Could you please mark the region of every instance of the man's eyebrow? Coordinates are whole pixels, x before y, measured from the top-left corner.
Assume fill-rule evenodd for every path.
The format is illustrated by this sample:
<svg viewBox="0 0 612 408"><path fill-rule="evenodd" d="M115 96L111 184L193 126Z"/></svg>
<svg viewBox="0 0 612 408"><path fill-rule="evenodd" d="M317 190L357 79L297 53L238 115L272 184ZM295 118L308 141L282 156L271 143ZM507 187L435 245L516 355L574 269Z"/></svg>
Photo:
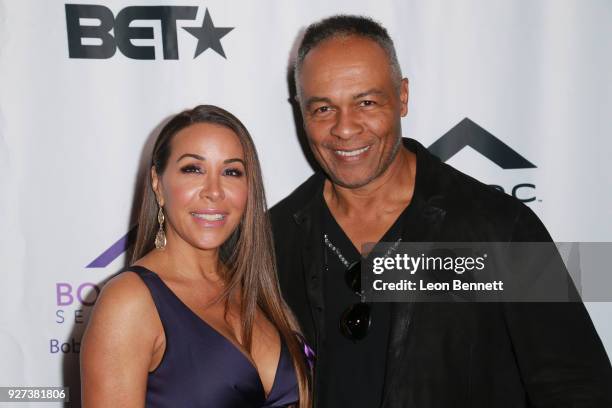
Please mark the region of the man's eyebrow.
<svg viewBox="0 0 612 408"><path fill-rule="evenodd" d="M185 153L178 158L177 161L178 162L184 158L189 157L194 158L201 161L205 161L206 160L205 157L202 156L197 154L191 153Z"/></svg>
<svg viewBox="0 0 612 408"><path fill-rule="evenodd" d="M353 97L354 100L362 98L368 96L376 95L379 96L384 96L384 92L378 89L374 88L373 88L363 92L362 92L358 94Z"/></svg>
<svg viewBox="0 0 612 408"><path fill-rule="evenodd" d="M368 96L376 95L377 96L384 96L385 94L384 92L375 88L373 88L366 91L360 93L356 95L351 99L356 100ZM309 106L315 103L323 102L324 103L331 104L331 100L326 97L311 97L306 100L306 106Z"/></svg>
<svg viewBox="0 0 612 408"><path fill-rule="evenodd" d="M306 106L309 106L315 103L323 102L326 103L330 104L331 102L331 100L329 98L325 97L311 97L306 100Z"/></svg>
<svg viewBox="0 0 612 408"><path fill-rule="evenodd" d="M239 162L245 165L245 161L239 158L230 158L232 159L228 159L224 160L224 164L227 164L235 162Z"/></svg>

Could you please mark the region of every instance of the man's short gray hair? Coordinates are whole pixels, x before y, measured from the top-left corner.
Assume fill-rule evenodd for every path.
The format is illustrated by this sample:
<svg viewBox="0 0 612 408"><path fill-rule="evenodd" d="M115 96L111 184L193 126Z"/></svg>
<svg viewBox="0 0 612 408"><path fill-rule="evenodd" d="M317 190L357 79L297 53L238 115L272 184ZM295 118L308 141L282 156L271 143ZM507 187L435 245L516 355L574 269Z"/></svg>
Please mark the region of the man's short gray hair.
<svg viewBox="0 0 612 408"><path fill-rule="evenodd" d="M376 42L385 52L389 59L392 79L398 91L403 77L401 71L393 42L385 28L379 23L368 17L352 15L335 15L316 22L308 26L300 44L295 61L294 70L296 89L298 96L301 94L301 87L299 81L299 74L305 58L308 53L318 45L326 40L339 37L358 36L366 38Z"/></svg>

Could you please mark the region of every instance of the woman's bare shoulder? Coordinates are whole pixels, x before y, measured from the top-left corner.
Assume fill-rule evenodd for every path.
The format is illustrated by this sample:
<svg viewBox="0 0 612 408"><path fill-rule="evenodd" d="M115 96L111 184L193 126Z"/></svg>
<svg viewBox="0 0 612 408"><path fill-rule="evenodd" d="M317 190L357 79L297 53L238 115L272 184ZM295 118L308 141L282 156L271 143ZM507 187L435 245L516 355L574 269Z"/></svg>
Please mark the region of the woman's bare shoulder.
<svg viewBox="0 0 612 408"><path fill-rule="evenodd" d="M156 336L159 331L157 327L159 320L154 301L148 288L142 279L134 272L125 271L112 278L106 283L97 299L90 324L106 328L105 332L115 332L149 334Z"/></svg>
<svg viewBox="0 0 612 408"><path fill-rule="evenodd" d="M163 331L152 297L145 283L136 273L123 272L108 281L104 286L98 298L88 325L83 337L81 352L81 368L83 399L86 405L94 407L101 406L143 406L147 376L157 344Z"/></svg>
<svg viewBox="0 0 612 408"><path fill-rule="evenodd" d="M125 308L137 310L142 310L155 306L149 290L144 281L140 278L136 272L132 272L128 270L115 276L105 284L96 303L101 304L105 307L116 309L120 308L125 311Z"/></svg>

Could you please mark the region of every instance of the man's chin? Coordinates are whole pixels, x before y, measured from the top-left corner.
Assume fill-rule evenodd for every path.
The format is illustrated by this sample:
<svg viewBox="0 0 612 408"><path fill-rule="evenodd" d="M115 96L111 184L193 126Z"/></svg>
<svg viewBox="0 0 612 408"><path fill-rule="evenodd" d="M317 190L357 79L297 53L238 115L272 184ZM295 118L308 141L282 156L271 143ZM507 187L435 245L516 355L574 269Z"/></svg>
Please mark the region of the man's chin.
<svg viewBox="0 0 612 408"><path fill-rule="evenodd" d="M327 173L328 177L332 183L343 188L354 189L363 187L370 183L377 176L359 177L341 177L331 173Z"/></svg>

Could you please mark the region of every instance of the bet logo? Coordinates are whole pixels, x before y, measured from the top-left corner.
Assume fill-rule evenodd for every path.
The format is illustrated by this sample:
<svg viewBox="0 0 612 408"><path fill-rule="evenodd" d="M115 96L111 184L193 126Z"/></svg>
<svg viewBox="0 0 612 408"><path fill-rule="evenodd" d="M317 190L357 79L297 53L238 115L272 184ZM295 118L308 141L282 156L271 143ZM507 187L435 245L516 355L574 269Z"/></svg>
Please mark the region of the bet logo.
<svg viewBox="0 0 612 408"><path fill-rule="evenodd" d="M121 9L115 17L110 9L101 5L65 4L69 57L77 59L107 59L113 57L118 49L125 56L131 59L146 60L156 60L155 47L151 45L136 45L133 40L156 40L153 26L135 25L131 22L152 21L161 23L161 42L164 60L179 60L177 25L178 20L191 21L196 19L198 6L131 6ZM198 39L194 59L209 48L225 58L226 56L220 41L234 27L215 27L207 8L201 26L181 27Z"/></svg>

